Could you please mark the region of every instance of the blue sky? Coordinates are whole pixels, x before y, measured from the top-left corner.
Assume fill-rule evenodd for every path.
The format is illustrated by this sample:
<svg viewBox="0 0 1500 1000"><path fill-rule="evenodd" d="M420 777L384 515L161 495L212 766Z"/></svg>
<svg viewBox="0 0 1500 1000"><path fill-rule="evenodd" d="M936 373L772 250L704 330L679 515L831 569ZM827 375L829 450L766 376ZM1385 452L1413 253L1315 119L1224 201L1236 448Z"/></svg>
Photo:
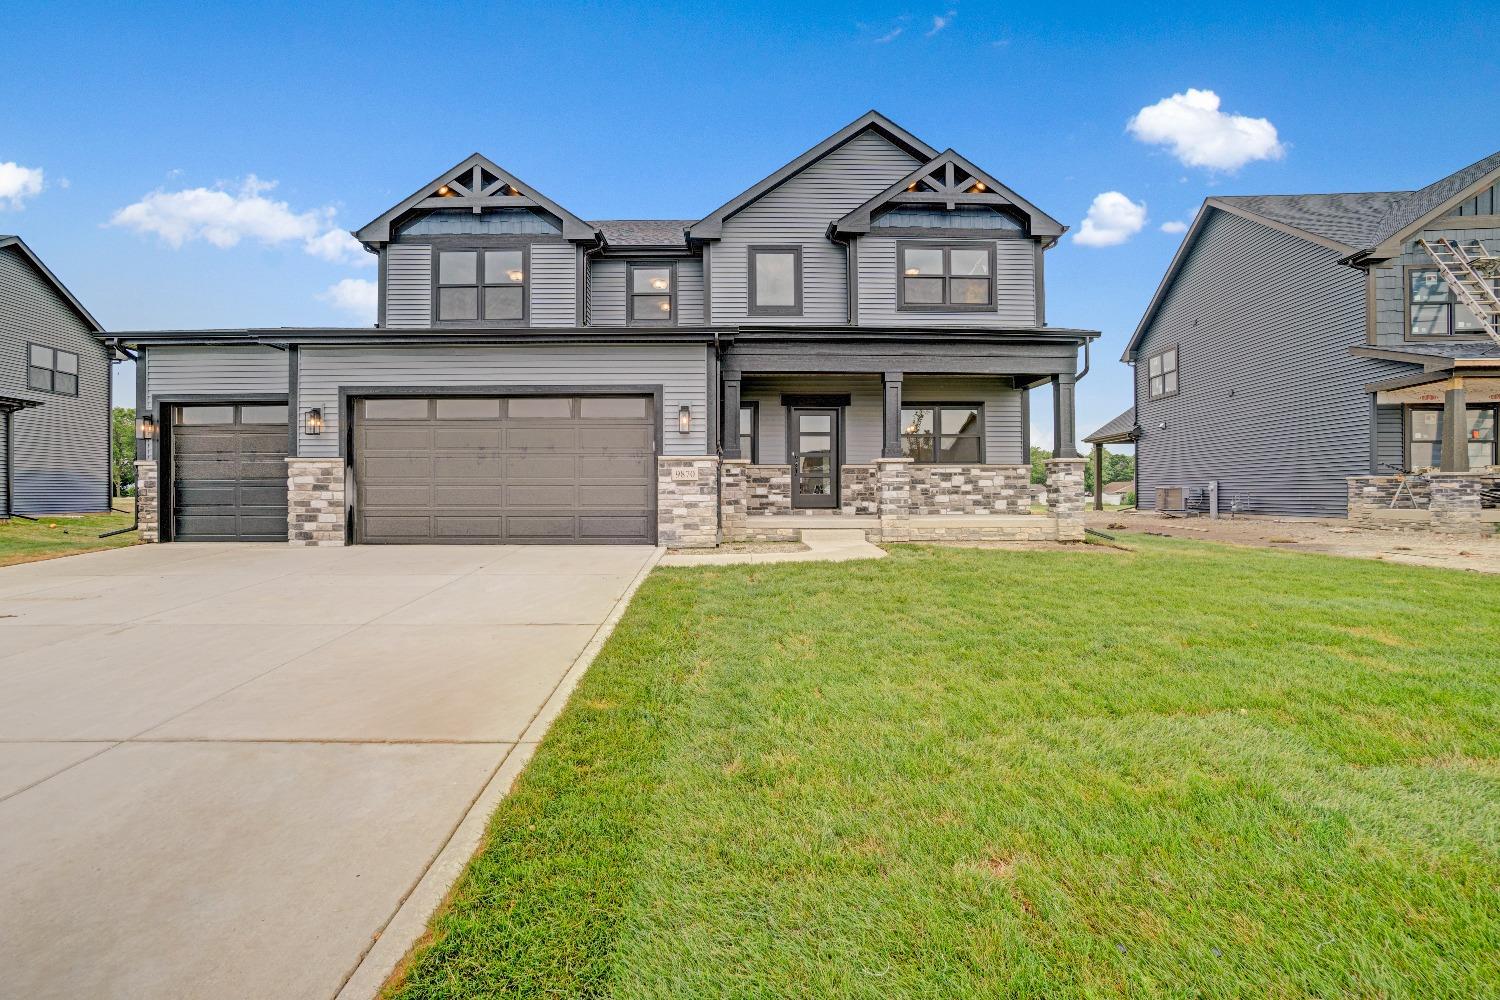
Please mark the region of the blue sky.
<svg viewBox="0 0 1500 1000"><path fill-rule="evenodd" d="M1477 106L1436 95L1430 73L1447 69L1470 81L1496 78L1497 23L1489 14L1421 17L1411 4L1167 6L957 3L761 4L749 9L693 4L389 4L125 5L8 3L0 20L0 64L7 68L7 99L0 103L0 196L1 232L19 232L109 329L357 324L330 288L375 277L325 232L359 226L471 151L481 151L583 217L699 217L872 106L940 148L952 146L1075 230L1046 258L1049 322L1102 330L1091 375L1080 385L1079 426L1085 432L1129 405L1129 375L1117 358L1181 238L1160 225L1187 221L1205 196L1220 194L1415 188L1494 151L1500 135ZM1217 94L1220 114L1267 120L1276 134L1247 140L1257 156L1233 169L1188 164L1204 152L1141 139L1126 128L1137 113L1193 89ZM218 234L151 221L153 200L198 193L274 207ZM1115 224L1141 228L1114 245L1083 245L1076 236L1096 196L1117 191ZM1045 435L1051 408L1034 400L1034 431ZM129 403L129 372L117 378L117 399Z"/></svg>

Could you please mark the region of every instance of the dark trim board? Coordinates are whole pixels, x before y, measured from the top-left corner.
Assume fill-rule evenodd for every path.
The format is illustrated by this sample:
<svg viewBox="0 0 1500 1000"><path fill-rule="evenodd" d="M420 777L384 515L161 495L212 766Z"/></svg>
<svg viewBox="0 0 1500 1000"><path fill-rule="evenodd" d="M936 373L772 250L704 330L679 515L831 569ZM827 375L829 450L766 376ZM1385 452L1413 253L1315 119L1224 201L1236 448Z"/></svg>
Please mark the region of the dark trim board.
<svg viewBox="0 0 1500 1000"><path fill-rule="evenodd" d="M851 403L851 395L846 393L840 394L805 394L783 393L781 397L781 405L791 407L822 408L841 407L848 407Z"/></svg>

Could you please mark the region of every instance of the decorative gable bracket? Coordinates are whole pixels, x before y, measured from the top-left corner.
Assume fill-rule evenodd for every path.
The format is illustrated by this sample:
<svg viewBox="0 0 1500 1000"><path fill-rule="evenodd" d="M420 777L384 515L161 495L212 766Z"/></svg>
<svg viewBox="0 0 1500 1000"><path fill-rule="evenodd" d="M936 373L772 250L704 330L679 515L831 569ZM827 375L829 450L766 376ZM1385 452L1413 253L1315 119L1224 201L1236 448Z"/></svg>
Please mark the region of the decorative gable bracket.
<svg viewBox="0 0 1500 1000"><path fill-rule="evenodd" d="M600 238L599 231L477 152L440 176L353 234L368 247L389 241L395 224L412 211L469 209L477 215L486 209L507 208L525 208L546 211L561 221L565 239L589 243Z"/></svg>
<svg viewBox="0 0 1500 1000"><path fill-rule="evenodd" d="M968 161L950 148L939 154L831 225L829 234L837 238L858 235L870 232L873 218L881 209L900 204L940 207L950 211L962 206L982 206L1009 210L1025 218L1030 236L1052 243L1066 231L1066 227Z"/></svg>

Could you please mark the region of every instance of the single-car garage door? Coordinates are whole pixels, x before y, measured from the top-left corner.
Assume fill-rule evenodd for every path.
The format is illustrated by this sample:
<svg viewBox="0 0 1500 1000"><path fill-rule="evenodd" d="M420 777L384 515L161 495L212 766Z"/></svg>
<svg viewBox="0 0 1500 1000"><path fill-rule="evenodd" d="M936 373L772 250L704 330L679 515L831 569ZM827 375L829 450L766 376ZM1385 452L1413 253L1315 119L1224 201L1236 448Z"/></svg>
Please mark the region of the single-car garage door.
<svg viewBox="0 0 1500 1000"><path fill-rule="evenodd" d="M171 437L173 539L179 541L286 541L288 529L287 510L288 407L284 404L182 405L174 408Z"/></svg>
<svg viewBox="0 0 1500 1000"><path fill-rule="evenodd" d="M354 458L359 542L375 543L653 543L656 417L650 396L527 396L503 398L372 398L357 401L354 426Z"/></svg>

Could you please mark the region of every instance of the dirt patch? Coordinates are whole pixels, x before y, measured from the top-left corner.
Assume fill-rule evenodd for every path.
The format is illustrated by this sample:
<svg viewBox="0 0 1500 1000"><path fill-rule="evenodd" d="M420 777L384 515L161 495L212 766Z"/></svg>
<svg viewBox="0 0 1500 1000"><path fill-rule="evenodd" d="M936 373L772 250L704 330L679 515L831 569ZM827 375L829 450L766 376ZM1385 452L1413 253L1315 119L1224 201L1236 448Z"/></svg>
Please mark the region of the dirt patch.
<svg viewBox="0 0 1500 1000"><path fill-rule="evenodd" d="M1186 538L1287 551L1300 551L1488 573L1500 573L1500 537L1480 538L1446 538L1440 535L1414 532L1396 532L1356 528L1343 519L1292 518L1248 516L1212 520L1206 517L1168 518L1149 512L1087 512L1088 526L1103 531L1137 531L1160 536Z"/></svg>
<svg viewBox="0 0 1500 1000"><path fill-rule="evenodd" d="M753 553L798 552L809 551L809 547L801 542L741 542L737 543L724 543L711 550L696 548L668 548L669 554L702 554L706 552L721 553Z"/></svg>

